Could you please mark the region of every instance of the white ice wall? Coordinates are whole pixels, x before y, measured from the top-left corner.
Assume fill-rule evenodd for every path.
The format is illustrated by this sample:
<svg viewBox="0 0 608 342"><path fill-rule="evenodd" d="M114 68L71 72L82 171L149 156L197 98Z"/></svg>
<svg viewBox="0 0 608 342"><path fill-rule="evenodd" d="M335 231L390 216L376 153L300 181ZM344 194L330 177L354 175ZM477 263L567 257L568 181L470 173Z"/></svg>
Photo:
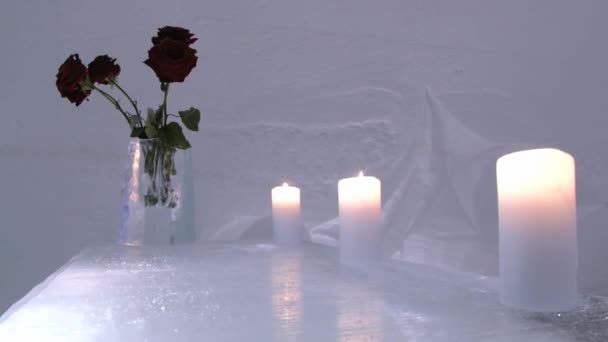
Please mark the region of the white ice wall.
<svg viewBox="0 0 608 342"><path fill-rule="evenodd" d="M334 180L364 168L383 176L424 116L426 86L430 86L446 109L476 132L497 140L559 146L574 153L580 161L579 173L586 181L579 188L579 199L586 208L595 208L581 223L583 247L608 243L603 223L608 215L603 209L608 183L602 171L608 166L605 150L608 100L608 49L605 38L608 4L601 0L568 1L396 0L347 0L123 1L10 1L0 3L1 74L0 173L0 312L86 244L113 240L118 214L120 179L127 143L127 130L119 115L97 96L77 109L58 95L53 84L56 69L69 53L79 52L85 61L105 52L117 58L123 69L120 80L140 102L156 105L161 98L154 75L142 62L156 28L165 24L186 26L198 34L199 64L185 84L173 87L169 106L197 106L203 111L202 133L191 136L195 151L199 224L205 236L222 227L252 223L269 212L262 199L281 176L310 188L305 201L310 222L320 222L336 215ZM585 272L601 271L603 254L587 251L584 264ZM484 219L488 222L495 216L490 207ZM479 195L492 198L491 190Z"/></svg>

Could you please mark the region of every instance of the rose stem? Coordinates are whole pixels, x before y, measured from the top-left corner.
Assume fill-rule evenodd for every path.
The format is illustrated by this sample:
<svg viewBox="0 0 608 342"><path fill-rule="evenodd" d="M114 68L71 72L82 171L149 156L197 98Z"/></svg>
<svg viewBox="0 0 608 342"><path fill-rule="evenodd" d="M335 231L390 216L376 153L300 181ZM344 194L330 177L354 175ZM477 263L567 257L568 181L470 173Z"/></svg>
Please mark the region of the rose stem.
<svg viewBox="0 0 608 342"><path fill-rule="evenodd" d="M116 100L109 94L95 86L92 86L93 89L98 91L100 93L118 109L127 121L127 122L130 126L131 124L127 115L121 107L117 100Z"/></svg>
<svg viewBox="0 0 608 342"><path fill-rule="evenodd" d="M163 126L166 126L167 124L168 119L167 106L167 99L169 88L169 83L165 83L164 91L163 107L164 111L164 122Z"/></svg>
<svg viewBox="0 0 608 342"><path fill-rule="evenodd" d="M138 117L140 124L142 124L142 118L140 113L135 103L125 90L121 87L119 86L118 82L114 79L109 81L120 90L126 97L130 102L134 109Z"/></svg>

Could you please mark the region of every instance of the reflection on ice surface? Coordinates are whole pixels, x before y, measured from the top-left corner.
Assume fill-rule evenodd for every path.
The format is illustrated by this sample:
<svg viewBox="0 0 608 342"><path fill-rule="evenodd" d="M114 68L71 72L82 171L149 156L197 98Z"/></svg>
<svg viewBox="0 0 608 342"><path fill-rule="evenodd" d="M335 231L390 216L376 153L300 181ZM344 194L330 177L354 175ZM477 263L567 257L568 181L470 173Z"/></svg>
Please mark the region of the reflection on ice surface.
<svg viewBox="0 0 608 342"><path fill-rule="evenodd" d="M538 314L520 312L500 306L496 294L495 279L462 273L444 271L425 266L401 262L386 262L376 269L353 270L340 266L334 249L308 245L299 250L285 251L268 244L243 242L231 244L132 249L116 246L87 249L34 290L0 319L0 341L190 341L194 340L339 341L608 341L608 305L602 297L586 297L576 311L560 314Z"/></svg>
<svg viewBox="0 0 608 342"><path fill-rule="evenodd" d="M301 302L302 298L301 287L301 273L299 255L291 253L273 256L271 259L271 291L272 307L277 325L278 335L281 339L286 341L297 340L297 336L301 329L300 323L301 317Z"/></svg>

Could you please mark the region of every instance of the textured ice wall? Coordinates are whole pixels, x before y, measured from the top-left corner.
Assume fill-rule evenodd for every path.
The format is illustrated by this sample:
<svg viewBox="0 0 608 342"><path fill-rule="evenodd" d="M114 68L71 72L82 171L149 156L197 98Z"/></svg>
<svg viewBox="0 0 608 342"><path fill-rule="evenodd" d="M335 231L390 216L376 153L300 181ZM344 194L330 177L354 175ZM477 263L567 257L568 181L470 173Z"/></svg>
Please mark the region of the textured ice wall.
<svg viewBox="0 0 608 342"><path fill-rule="evenodd" d="M260 219L269 213L269 188L286 178L307 187L304 199L307 218L312 224L329 220L337 213L333 180L365 169L383 178L387 186L398 186L403 179L399 162L404 159L414 131L423 125L427 84L447 111L476 133L492 141L517 142L556 146L575 153L578 160L582 272L606 279L604 246L608 241L606 195L608 191L606 145L608 60L605 38L608 10L606 1L587 0L501 1L398 0L308 1L254 0L216 1L168 1L149 0L88 2L63 0L51 2L35 1L5 1L0 4L0 35L3 39L0 91L3 109L0 130L0 211L2 235L0 242L0 308L5 308L87 243L113 240L119 213L120 179L127 147L126 129L119 115L97 96L77 110L56 94L52 76L68 53L79 52L86 62L102 52L116 56L123 67L121 81L142 103L156 104L161 97L153 74L142 64L154 29L166 23L187 26L199 35L200 64L185 84L173 87L169 108L196 106L203 110L202 133L193 136L199 223L206 236L221 228L228 231L254 225L253 231L264 230ZM462 209L454 205L461 189L446 189L418 226L430 232L459 216L459 231L471 231ZM489 163L474 191L478 226L493 227L492 167ZM416 234L420 256L442 262L458 257L471 261L469 248L443 256L433 253L441 248L428 248L430 242L453 246L452 242ZM393 222L409 221L410 205ZM431 178L420 183L417 191L424 192ZM491 227L483 241L494 240ZM251 168L251 176L245 177L244 168Z"/></svg>
<svg viewBox="0 0 608 342"><path fill-rule="evenodd" d="M337 180L363 170L369 173L384 175L391 167L403 144L398 143L397 132L390 121L370 120L342 125L300 126L259 123L229 127L208 127L207 143L202 148L207 159L215 161L200 171L200 179L207 179L205 192L226 195L206 198L202 195L201 201L216 214L200 218L203 236L216 240L234 239L253 226L258 225L270 235L270 189L284 181L294 184L302 188L303 214L306 220L312 223L335 216L337 204Z"/></svg>

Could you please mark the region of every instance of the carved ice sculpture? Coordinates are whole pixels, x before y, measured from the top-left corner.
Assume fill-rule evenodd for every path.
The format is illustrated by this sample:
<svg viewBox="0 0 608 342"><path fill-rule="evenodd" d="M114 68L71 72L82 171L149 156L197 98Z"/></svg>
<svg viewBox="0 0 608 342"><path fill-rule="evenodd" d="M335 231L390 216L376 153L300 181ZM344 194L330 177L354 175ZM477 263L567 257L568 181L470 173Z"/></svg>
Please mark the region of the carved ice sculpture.
<svg viewBox="0 0 608 342"><path fill-rule="evenodd" d="M496 158L523 145L496 142L476 134L446 110L428 87L425 92L424 121L416 141L405 148L383 180L387 196L384 202L385 225L383 253L388 257L401 250L401 259L485 273L496 273L496 240L494 166ZM338 244L332 239L339 223L336 218L312 227L311 232L314 241L329 244Z"/></svg>
<svg viewBox="0 0 608 342"><path fill-rule="evenodd" d="M413 220L414 224L401 234L403 244L402 257L409 260L470 271L495 274L497 270L496 248L497 240L496 209L495 160L503 154L523 147L523 144L498 142L481 136L470 129L447 110L428 87L424 95L427 103L428 117L426 148L429 155L428 167L419 169L419 173L429 172L432 190L425 199L424 207ZM388 230L400 231L398 227L394 227L396 221L387 220ZM388 207L387 215L399 209ZM393 238L388 243L398 240Z"/></svg>

